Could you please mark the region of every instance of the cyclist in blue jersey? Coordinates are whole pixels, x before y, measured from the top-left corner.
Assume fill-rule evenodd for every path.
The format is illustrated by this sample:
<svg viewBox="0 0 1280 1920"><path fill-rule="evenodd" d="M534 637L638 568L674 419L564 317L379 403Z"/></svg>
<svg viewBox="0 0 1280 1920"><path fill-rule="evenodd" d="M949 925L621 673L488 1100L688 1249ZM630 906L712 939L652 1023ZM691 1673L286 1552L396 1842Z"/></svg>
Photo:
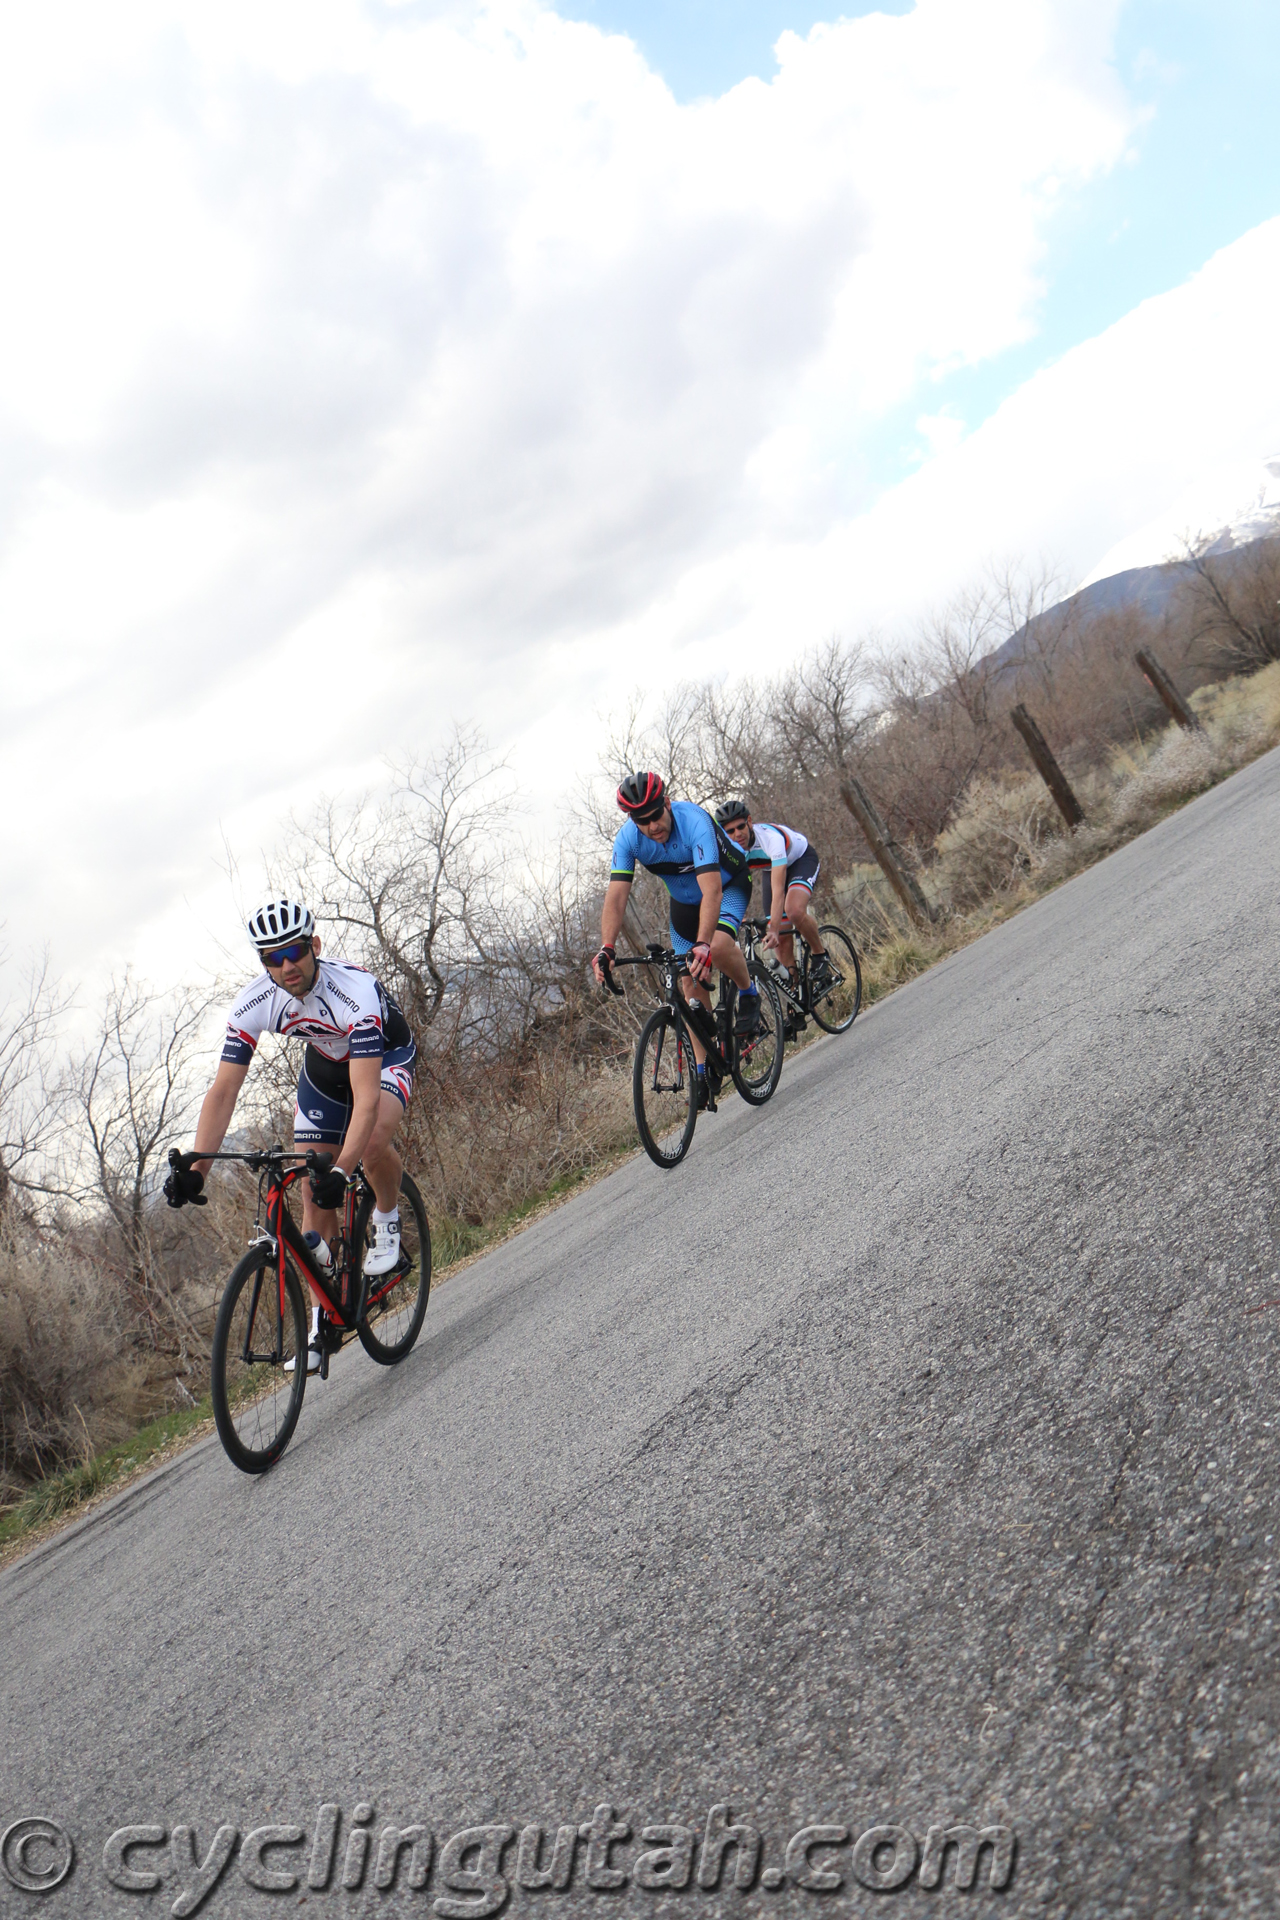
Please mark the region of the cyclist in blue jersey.
<svg viewBox="0 0 1280 1920"><path fill-rule="evenodd" d="M626 817L614 843L611 875L602 910L601 947L592 960L593 972L602 985L613 960L638 862L658 876L670 894L670 937L673 950L687 958L689 973L683 991L710 1008L710 995L705 984L714 968L726 973L739 988L736 1031L740 1038L754 1034L759 1028L759 995L736 937L749 903L751 874L746 858L699 805L670 799L658 774L636 771L625 778L618 789L617 804ZM700 1074L704 1064L703 1049L693 1040Z"/></svg>

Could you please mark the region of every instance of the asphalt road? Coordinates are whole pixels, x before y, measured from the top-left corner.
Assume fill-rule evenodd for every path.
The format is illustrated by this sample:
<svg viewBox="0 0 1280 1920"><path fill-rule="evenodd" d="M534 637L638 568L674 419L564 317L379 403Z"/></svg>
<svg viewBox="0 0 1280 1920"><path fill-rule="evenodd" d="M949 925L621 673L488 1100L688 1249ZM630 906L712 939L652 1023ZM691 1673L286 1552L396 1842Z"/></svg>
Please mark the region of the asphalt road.
<svg viewBox="0 0 1280 1920"><path fill-rule="evenodd" d="M46 1815L75 1838L75 1869L47 1895L0 1888L4 1916L182 1913L184 1827L226 1864L201 1913L471 1913L530 1915L921 1913L1232 1915L1280 1911L1280 1753L1277 1742L1278 1376L1280 1297L1274 1135L1280 935L1280 754L1273 754L790 1064L769 1109L727 1101L673 1175L638 1158L441 1290L412 1359L390 1374L351 1352L306 1402L298 1434L277 1471L251 1482L204 1445L0 1576L5 1740L0 1821ZM586 1828L597 1836L563 1836L559 1890L515 1887L520 1829ZM415 1822L435 1836L429 1880L405 1848L392 1891L374 1886L382 1829ZM950 1846L935 1891L929 1828L998 1828L964 1893ZM717 1864L706 1826L713 1806L762 1837L726 1851L719 1890L698 1886ZM103 1843L126 1824L152 1830L110 1868L157 1882L152 1892L112 1887ZM328 1888L306 1885L317 1842L322 1802L341 1809ZM5 1860L40 1870L55 1854L10 1840ZM253 1889L272 1870L293 1888Z"/></svg>

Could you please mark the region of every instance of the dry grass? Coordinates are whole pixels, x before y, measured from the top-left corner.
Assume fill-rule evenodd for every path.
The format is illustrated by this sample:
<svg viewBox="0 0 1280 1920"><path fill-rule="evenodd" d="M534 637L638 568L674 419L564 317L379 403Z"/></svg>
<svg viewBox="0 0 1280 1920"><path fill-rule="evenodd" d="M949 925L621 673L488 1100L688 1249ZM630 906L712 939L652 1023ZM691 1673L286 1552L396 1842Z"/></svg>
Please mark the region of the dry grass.
<svg viewBox="0 0 1280 1920"><path fill-rule="evenodd" d="M0 1243L0 1492L6 1501L73 1461L83 1461L136 1426L145 1406L145 1368L128 1348L112 1293L89 1263L70 1258L61 1246L55 1254L32 1236L11 1235Z"/></svg>

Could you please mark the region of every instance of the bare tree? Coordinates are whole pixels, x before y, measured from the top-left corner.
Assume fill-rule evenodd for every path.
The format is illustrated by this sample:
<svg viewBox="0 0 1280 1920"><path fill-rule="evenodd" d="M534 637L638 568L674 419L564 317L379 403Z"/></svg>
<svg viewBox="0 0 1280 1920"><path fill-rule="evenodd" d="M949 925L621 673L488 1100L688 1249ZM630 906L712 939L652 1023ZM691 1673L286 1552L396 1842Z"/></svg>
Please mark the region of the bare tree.
<svg viewBox="0 0 1280 1920"><path fill-rule="evenodd" d="M52 1159L66 1114L54 1069L54 1054L58 1028L71 1003L73 994L52 978L47 954L32 964L18 996L0 1007L0 1213L17 1193L29 1201L59 1191Z"/></svg>
<svg viewBox="0 0 1280 1920"><path fill-rule="evenodd" d="M126 1294L151 1344L160 1345L173 1324L173 1303L158 1255L171 1222L155 1207L156 1193L166 1148L184 1131L207 1079L193 1070L208 1063L202 1032L214 997L208 990L182 989L170 997L162 996L127 972L106 991L97 1038L73 1060L65 1085L82 1124L66 1183L75 1184L83 1200L100 1203L112 1228L107 1245Z"/></svg>
<svg viewBox="0 0 1280 1920"><path fill-rule="evenodd" d="M843 773L852 769L854 751L874 719L870 694L873 681L867 641L845 642L834 635L775 683L768 707L782 751L798 776L809 781L833 771Z"/></svg>
<svg viewBox="0 0 1280 1920"><path fill-rule="evenodd" d="M1241 548L1215 552L1218 542L1211 536L1200 535L1184 541L1183 550L1189 576L1180 596L1182 612L1188 624L1190 644L1204 648L1221 668L1248 673L1280 658L1280 538L1258 540Z"/></svg>
<svg viewBox="0 0 1280 1920"><path fill-rule="evenodd" d="M504 763L490 755L477 733L459 728L439 755L399 765L391 794L378 802L363 797L347 807L327 802L312 820L296 827L291 855L298 879L318 916L353 936L359 953L398 998L420 1039L440 1015L449 996L460 1002L477 965L490 960L503 935L505 877L509 851L505 838L511 815L511 785Z"/></svg>

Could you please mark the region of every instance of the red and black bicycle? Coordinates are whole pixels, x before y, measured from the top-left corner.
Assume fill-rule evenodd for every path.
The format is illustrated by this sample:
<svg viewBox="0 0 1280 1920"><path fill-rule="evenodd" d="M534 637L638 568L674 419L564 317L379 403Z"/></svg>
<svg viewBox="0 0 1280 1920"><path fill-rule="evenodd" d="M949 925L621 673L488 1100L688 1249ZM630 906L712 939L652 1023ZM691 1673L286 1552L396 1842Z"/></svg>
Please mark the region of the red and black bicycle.
<svg viewBox="0 0 1280 1920"><path fill-rule="evenodd" d="M197 1155L170 1150L169 1166L188 1169L196 1158L241 1162L258 1175L258 1206L253 1239L228 1280L217 1315L212 1345L211 1388L216 1427L227 1456L245 1473L263 1473L280 1458L297 1424L306 1387L309 1323L303 1276L319 1304L320 1378L327 1378L329 1358L354 1335L373 1360L394 1366L411 1352L422 1326L430 1291L431 1251L428 1222L419 1191L408 1173L402 1176L400 1200L400 1255L395 1268L371 1277L362 1271L370 1239L374 1193L361 1168L347 1196L331 1269L320 1267L287 1205L289 1190L330 1158L311 1150L299 1155L275 1146L264 1150Z"/></svg>

